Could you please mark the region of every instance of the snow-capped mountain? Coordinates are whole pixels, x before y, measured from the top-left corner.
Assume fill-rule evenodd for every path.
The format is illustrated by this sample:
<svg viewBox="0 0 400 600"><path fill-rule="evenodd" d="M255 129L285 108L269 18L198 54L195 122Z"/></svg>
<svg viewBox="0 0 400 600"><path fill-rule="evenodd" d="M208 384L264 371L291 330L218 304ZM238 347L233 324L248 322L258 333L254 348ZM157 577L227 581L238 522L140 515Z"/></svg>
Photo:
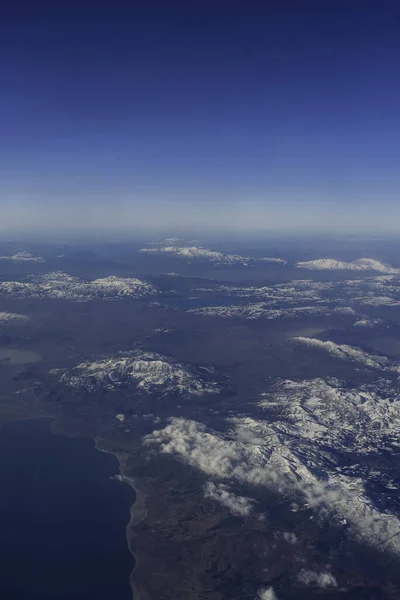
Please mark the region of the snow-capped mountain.
<svg viewBox="0 0 400 600"><path fill-rule="evenodd" d="M163 246L165 247L145 248L140 249L138 252L152 254L167 254L183 258L207 261L217 264L221 264L248 266L257 264L258 263L265 263L286 264L285 260L278 258L248 258L238 255L226 254L221 252L213 251L195 246L182 247L172 246Z"/></svg>
<svg viewBox="0 0 400 600"><path fill-rule="evenodd" d="M275 412L283 408L285 417L278 427L289 433L291 429L303 438L326 445L333 449L349 452L356 451L365 454L377 448L389 448L394 444L400 443L400 431L398 427L400 420L400 390L388 380L382 379L375 383L366 384L360 387L351 387L336 378L303 380L303 381L282 380L275 384L271 391L263 394L259 404L264 409Z"/></svg>
<svg viewBox="0 0 400 600"><path fill-rule="evenodd" d="M353 327L359 328L363 328L372 329L383 322L382 321L381 319L360 319L353 323Z"/></svg>
<svg viewBox="0 0 400 600"><path fill-rule="evenodd" d="M299 382L289 380L279 381L267 392L262 394L258 406L264 413L255 418L245 413L227 420L227 430L216 430L196 421L180 418L172 418L167 426L148 435L143 440L145 447L156 448L161 452L179 458L207 475L210 482L205 494L227 507L234 514L245 516L256 510L256 501L251 499L250 490L256 487L265 487L298 501L338 527L344 527L347 533L356 539L397 555L400 555L400 522L394 506L392 512L387 509L391 496L398 488L396 466L391 462L385 471L367 458L380 452L395 453L400 443L400 392L390 381L382 380L356 388L349 388L337 379L313 379ZM234 493L235 487L247 492L245 497ZM377 496L371 497L371 490L378 481Z"/></svg>
<svg viewBox="0 0 400 600"><path fill-rule="evenodd" d="M139 279L111 276L106 278L89 281L60 272L54 272L32 278L26 282L0 282L0 294L20 298L49 298L81 301L97 299L107 299L127 297L136 298L141 298L157 294L157 289L152 285Z"/></svg>
<svg viewBox="0 0 400 600"><path fill-rule="evenodd" d="M143 297L157 294L156 288L148 283L135 278L123 278L115 276L110 276L108 277L94 280L90 282L90 291L96 297L106 298L121 297Z"/></svg>
<svg viewBox="0 0 400 600"><path fill-rule="evenodd" d="M270 302L275 301L286 304L290 302L305 302L326 300L344 303L350 299L355 300L387 298L391 301L400 298L400 277L396 275L380 275L363 279L349 279L342 281L314 281L310 279L300 280L294 280L286 283L274 284L259 287L253 286L220 286L212 289L202 288L194 288L192 292L217 292L224 296L253 298Z"/></svg>
<svg viewBox="0 0 400 600"><path fill-rule="evenodd" d="M205 367L194 367L177 362L170 358L155 353L136 351L125 354L102 358L92 362L88 361L79 364L73 369L62 374L59 379L60 383L64 384L81 392L95 392L101 389L109 391L117 391L126 387L131 388L142 394L152 394L161 397L171 394L177 394L186 398L208 394L219 394L222 388L213 377L213 370ZM59 371L54 374L59 375Z"/></svg>
<svg viewBox="0 0 400 600"><path fill-rule="evenodd" d="M357 317L360 321L368 319L364 312L369 306L382 307L395 307L400 306L400 277L396 275L381 275L360 280L328 281L296 280L286 283L274 284L258 287L221 286L212 288L194 287L191 292L207 297L210 293L219 298L227 298L232 297L232 306L224 302L224 306L210 306L193 310L192 312L222 317L236 317L245 319L262 318L290 318L303 315L322 315L340 314ZM246 305L241 299L240 304L235 298L240 299L248 298L250 302ZM380 324L379 320L375 320L374 325Z"/></svg>
<svg viewBox="0 0 400 600"><path fill-rule="evenodd" d="M298 268L313 270L342 270L365 271L375 271L388 274L398 274L400 271L385 264L377 260L368 258L363 258L350 262L345 262L327 258L308 261L300 262L296 263Z"/></svg>
<svg viewBox="0 0 400 600"><path fill-rule="evenodd" d="M16 263L28 262L43 263L44 259L40 257L37 257L30 253L23 251L25 252L20 252L15 254L11 256L1 256L0 259L2 261L8 261Z"/></svg>
<svg viewBox="0 0 400 600"><path fill-rule="evenodd" d="M343 361L347 361L361 365L367 368L380 370L391 369L398 373L398 366L392 364L391 360L384 356L373 355L360 348L344 344L340 345L331 341L322 341L315 338L299 337L290 338L290 343L299 345L328 354L333 357Z"/></svg>
<svg viewBox="0 0 400 600"><path fill-rule="evenodd" d="M191 290L194 292L216 292L221 295L244 298L256 298L260 300L282 304L286 304L289 302L307 302L320 300L325 294L334 290L337 285L333 282L316 282L309 279L307 280L296 280L281 284L274 284L260 287L252 286L249 287L245 286L228 286L224 285L211 289L198 287Z"/></svg>
<svg viewBox="0 0 400 600"><path fill-rule="evenodd" d="M359 299L361 303L365 305L376 306L400 306L400 300L395 300L390 296L368 296Z"/></svg>
<svg viewBox="0 0 400 600"><path fill-rule="evenodd" d="M189 310L189 312L196 314L226 318L238 318L248 320L264 319L268 320L289 319L304 317L328 315L332 312L323 307L306 306L280 309L271 308L269 303L261 303L225 306L207 307Z"/></svg>

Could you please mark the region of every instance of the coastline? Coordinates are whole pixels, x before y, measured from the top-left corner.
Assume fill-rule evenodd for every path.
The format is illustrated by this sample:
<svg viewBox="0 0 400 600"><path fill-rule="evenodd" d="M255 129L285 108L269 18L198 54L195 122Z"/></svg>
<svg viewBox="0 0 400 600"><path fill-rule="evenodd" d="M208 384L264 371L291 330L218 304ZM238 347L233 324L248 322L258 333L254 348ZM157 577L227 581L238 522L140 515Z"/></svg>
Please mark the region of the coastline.
<svg viewBox="0 0 400 600"><path fill-rule="evenodd" d="M134 574L140 564L140 556L138 552L135 553L132 543L132 536L134 528L147 517L147 509L146 502L147 496L140 488L136 487L133 479L126 478L131 486L135 489L136 495L136 501L131 508L131 517L126 529L128 548L135 559L135 563L131 573L130 582L134 600L149 600L148 594L137 586L134 580Z"/></svg>
<svg viewBox="0 0 400 600"><path fill-rule="evenodd" d="M110 521L114 519L113 514L108 508L114 507L114 502L115 494L119 494L115 501L115 507L118 511L115 515L117 518L118 529L120 532L119 536L123 535L124 527L127 531L127 522L130 523L132 518L132 513L136 514L132 506L136 505L136 491L129 478L117 475L122 470L122 466L125 461L123 457L107 451L108 454L113 454L118 461L120 469L117 469L113 459L102 459L99 457L96 459L94 450L103 450L98 444L98 440L93 437L83 436L75 436L85 443L82 447L78 445L77 450L71 441L72 455L72 459L71 474L75 469L76 463L82 456L82 460L86 460L86 456L93 457L94 472L99 474L99 480L104 482L97 489L95 479L93 479L94 487L91 486L91 479L88 484L94 492L91 494L104 491L103 500L99 500L105 516L107 512L111 514ZM5 427L20 424L25 429L15 429L16 433L22 431L23 438L31 441L35 448L42 448L41 439L50 440L45 447L53 448L50 438L67 438L66 442L53 442L57 445L55 455L56 457L60 455L63 461L64 452L58 452L59 448L63 449L65 443L67 449L70 448L68 438L72 439L75 437L70 429L65 430L55 415L43 414L32 416L26 416L18 415L19 418L7 419L3 419L0 426L3 431L3 424ZM132 571L132 561L129 557L130 550L130 546L123 537L119 537L119 555L122 560L122 564L119 568L116 564L114 571L117 575L115 582L116 588L121 591L123 597L132 598L132 588L130 584L130 574ZM132 499L132 494L126 486L122 486L121 490L115 489L107 479L125 480L135 492L135 496ZM92 525L89 533L93 535L92 543L96 538L97 534ZM73 477L69 477L67 472L66 478L67 484L74 483ZM91 535L86 537L86 546L88 549L88 556ZM96 559L96 549L93 549L95 558L89 563L91 569ZM11 435L15 428L11 428L9 433L4 434L11 438ZM125 502L118 502L121 492ZM117 534L115 525L111 525L111 531L113 531ZM89 503L95 505L96 501L93 497ZM25 432L32 432L32 437L23 434ZM108 536L109 527L107 530L108 521L106 522L106 535ZM52 456L52 452L47 452L45 456ZM30 473L35 470L34 468L29 470ZM63 470L57 469L59 474ZM102 578L107 581L108 576ZM44 433L40 438L40 432ZM86 506L85 511L90 507ZM128 517L128 510L131 515ZM106 467L101 467L104 463ZM53 514L50 510L48 514ZM59 476L63 478L64 474ZM36 436L35 432L39 432ZM89 462L89 466L93 463ZM104 561L100 564L104 565ZM106 569L103 573L107 573Z"/></svg>
<svg viewBox="0 0 400 600"><path fill-rule="evenodd" d="M105 439L100 437L90 437L82 436L88 439L92 439L96 450L107 453L117 459L119 467L119 472L116 476L117 479L128 484L133 490L135 495L134 501L130 509L130 517L126 527L126 537L128 549L134 560L134 564L130 576L130 585L134 600L149 600L148 596L144 590L139 590L133 580L133 575L140 562L140 555L134 550L132 537L133 529L147 517L147 508L146 504L147 496L145 492L140 488L133 478L124 474L125 468L125 462L129 455L122 453L114 452L101 446L101 442ZM20 416L12 419L8 419L0 422L0 426L17 421L25 421L47 419L49 420L49 429L53 435L59 435L72 438L77 436L71 435L71 431L62 428L63 419L58 415L52 415L48 413L46 414L31 416Z"/></svg>
<svg viewBox="0 0 400 600"><path fill-rule="evenodd" d="M146 493L139 487L133 478L124 474L125 462L128 455L122 453L114 452L98 446L98 442L103 438L95 438L94 440L96 449L112 455L118 460L120 473L118 477L121 482L125 482L135 491L135 500L130 509L130 518L126 527L126 535L128 550L134 558L134 565L131 572L130 581L133 596L133 600L149 600L149 596L143 589L139 589L133 580L133 576L140 563L140 555L134 550L132 540L132 532L137 525L147 517L147 507L146 503L147 497Z"/></svg>

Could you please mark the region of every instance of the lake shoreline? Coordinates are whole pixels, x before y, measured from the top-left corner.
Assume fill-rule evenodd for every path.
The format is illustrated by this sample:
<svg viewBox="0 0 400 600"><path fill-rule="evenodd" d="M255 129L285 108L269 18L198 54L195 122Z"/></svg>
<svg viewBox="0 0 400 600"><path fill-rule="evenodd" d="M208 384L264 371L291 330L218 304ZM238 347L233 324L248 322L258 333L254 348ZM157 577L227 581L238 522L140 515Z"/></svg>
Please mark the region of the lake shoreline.
<svg viewBox="0 0 400 600"><path fill-rule="evenodd" d="M130 516L127 525L125 520L126 541L128 553L127 555L129 558L129 553L134 557L135 563L132 570L134 570L136 566L136 558L132 550L131 544L129 542L129 529L140 520L145 517L143 513L138 514L138 509L141 505L140 501L137 508L137 498L141 496L136 490L132 480L123 474L123 469L124 457L119 454L107 451L98 447L97 438L86 436L84 437L80 436L76 436L76 439L82 441L86 440L86 444L90 440L93 450L102 450L116 458L119 465L119 469L114 468L111 461L111 469L110 466L110 460L105 463L106 467L102 466L102 461L100 461L100 467L98 460L94 462L94 466L89 460L86 467L86 459L92 451L86 445L86 449L81 455L81 450L79 445L73 450L72 459L69 466L69 473L74 473L74 462L78 461L76 466L85 465L83 469L89 469L88 473L98 473L100 480L106 481L111 479L115 479L126 482L134 491L135 497L132 505L132 498L130 502L126 491L124 492L125 496L125 500L130 508ZM48 431L49 435L55 438L65 438L74 439L75 435L71 435L71 431L67 432L62 429L62 417L47 414L39 415L7 420L1 423L1 430L6 431L4 434L6 438L3 437L3 445L5 444L4 439L8 439L9 448L14 443L19 447L20 445L18 436L21 436L17 428L17 435L14 442L13 438L11 434L7 432L7 425L11 426L19 424L23 427L22 432L26 431L30 438L31 430L32 432L30 444L34 444L31 447L37 449L41 445L38 441L37 432L39 426L39 430ZM120 500L116 497L115 504L113 499L112 509L109 513L110 519L107 524L106 535L107 536L110 529L109 524L113 522L114 519L113 514L117 515L117 520L114 522L123 521L123 516L120 511L118 513L118 508L121 504ZM101 502L102 506L107 505L107 495L102 494L104 484L100 483L101 487L96 491L96 486L94 489L96 494L100 491L100 492L103 497ZM126 572L127 592L130 597L129 588L132 594L131 577L129 574L129 566ZM68 477L65 481L64 472L63 468L60 475L60 470L57 476L58 477L64 478L66 487L67 485L77 486L72 479L70 483ZM42 468L42 463L40 457L40 453L38 456L33 459L39 470ZM63 512L65 509L64 505L59 506L55 505L52 510L54 509L54 514L59 511ZM124 576L121 580L121 578L118 574L118 568L114 570L117 576L118 581L121 582L121 587L122 589ZM104 490L108 495L111 493L111 498L114 498L113 494L110 491L109 484L106 484L106 488ZM95 533L92 526L93 539L91 544L95 543L95 538L99 534ZM97 559L89 558L89 564L90 568L93 568L93 561ZM38 423L37 427L35 426L31 429L29 423L34 423L35 421ZM52 448L51 442L47 442L47 446L43 446L49 449ZM36 487L36 483L34 488L27 488L29 494L29 489L36 489L41 491L41 487ZM29 444L25 444L25 451L29 448ZM47 436L44 438L39 434L39 439L43 439L47 439ZM46 521L42 525L48 529ZM71 487L72 492L73 494L76 487ZM53 477L49 478L47 474L48 481L52 481ZM60 446L60 442L56 443L56 448ZM49 450L45 450L47 456L49 456ZM47 423L42 422L45 419L49 420ZM22 445L20 450L24 450L24 445ZM30 480L27 485L33 485ZM27 437L23 434L23 441ZM80 464L80 456L82 455L82 460ZM40 420L44 425L39 425ZM71 513L70 518L73 518L73 513ZM76 514L77 518L80 518L80 515ZM96 556L96 550L92 556ZM68 461L67 453L65 460ZM48 468L45 463L44 469ZM32 456L32 454L29 450L29 455ZM43 580L43 585L46 586L46 584ZM88 581L84 583L88 586ZM96 581L94 581L94 587L96 585ZM67 443L66 450L69 447ZM89 508L86 504L86 510ZM50 463L54 465L58 463ZM96 510L95 506L92 510ZM113 527L111 524L111 532ZM121 533L124 529L120 529ZM107 544L103 547L107 548ZM104 580L108 580L107 576ZM60 454L63 455L63 450ZM104 566L99 568L104 569ZM61 449L63 446L61 442ZM78 474L78 481L80 476ZM61 553L61 560L63 555ZM101 578L97 583L98 585ZM31 467L34 469L37 467ZM123 541L122 543L122 549L123 547ZM120 562L118 559L118 565ZM52 454L51 449L50 454ZM109 474L107 475L107 470ZM118 525L119 530L120 525Z"/></svg>
<svg viewBox="0 0 400 600"><path fill-rule="evenodd" d="M126 536L128 548L134 559L134 565L131 574L131 587L134 600L148 600L148 595L142 590L138 589L133 579L134 574L140 563L140 556L133 546L133 530L138 524L146 518L147 514L147 494L141 489L133 478L125 474L125 460L130 455L121 453L114 452L98 446L98 440L101 438L95 438L95 445L96 449L115 456L119 463L120 476L120 480L127 483L135 492L135 500L131 506L130 515L130 519L126 527Z"/></svg>

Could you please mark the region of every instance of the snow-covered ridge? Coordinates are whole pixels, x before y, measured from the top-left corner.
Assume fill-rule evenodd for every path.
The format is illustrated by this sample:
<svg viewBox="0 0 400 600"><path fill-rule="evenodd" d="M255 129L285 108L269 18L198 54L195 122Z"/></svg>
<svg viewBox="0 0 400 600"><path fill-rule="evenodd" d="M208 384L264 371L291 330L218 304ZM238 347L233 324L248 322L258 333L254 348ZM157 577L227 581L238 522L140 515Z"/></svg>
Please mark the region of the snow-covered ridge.
<svg viewBox="0 0 400 600"><path fill-rule="evenodd" d="M261 257L257 258L245 257L240 255L214 251L198 246L187 246L168 245L164 246L146 247L139 250L140 253L169 255L189 259L194 259L212 262L217 265L230 265L253 266L264 263L287 264L286 260L274 257ZM354 261L340 261L329 258L324 258L315 260L297 262L296 267L301 269L314 270L372 271L387 274L400 274L400 270L392 267L376 259L368 258L361 258Z"/></svg>
<svg viewBox="0 0 400 600"><path fill-rule="evenodd" d="M258 287L254 286L250 287L222 286L210 289L204 288L193 288L192 292L212 292L227 296L256 299L260 301L275 302L280 304L297 303L301 302L308 303L315 301L320 303L321 301L339 304L344 304L354 300L362 302L374 301L375 297L383 300L379 303L392 304L400 299L400 277L396 275L382 275L363 279L336 281L314 281L310 279L302 280L294 280L286 283L274 284Z"/></svg>
<svg viewBox="0 0 400 600"><path fill-rule="evenodd" d="M360 319L353 323L353 327L360 328L364 328L371 329L378 325L379 325L383 322L379 319Z"/></svg>
<svg viewBox="0 0 400 600"><path fill-rule="evenodd" d="M367 296L367 297L359 299L362 304L372 306L400 306L400 300L395 300L390 296Z"/></svg>
<svg viewBox="0 0 400 600"><path fill-rule="evenodd" d="M81 392L95 392L100 389L111 391L115 391L126 388L132 388L143 394L154 394L162 397L169 394L178 394L183 397L200 396L204 394L218 394L221 390L220 386L213 377L214 372L210 368L200 367L194 367L177 362L170 358L155 353L135 351L130 353L107 357L92 362L88 361L78 364L75 368L62 374L59 381L64 384Z"/></svg>
<svg viewBox="0 0 400 600"><path fill-rule="evenodd" d="M27 315L15 313L1 312L0 313L0 325L4 325L12 323L18 323L22 324L30 321L30 319Z"/></svg>
<svg viewBox="0 0 400 600"><path fill-rule="evenodd" d="M398 372L399 367L394 365L387 357L383 356L373 355L360 348L344 344L340 345L331 341L322 341L316 338L300 337L294 337L289 339L292 344L296 344L304 346L324 352L340 360L355 363L371 369L385 370L388 369Z"/></svg>
<svg viewBox="0 0 400 600"><path fill-rule="evenodd" d="M335 450L342 450L364 454L377 449L388 448L395 443L400 443L400 389L389 380L381 379L372 384L366 384L359 387L351 387L336 378L316 378L301 381L279 380L270 391L262 394L259 404L268 413L279 412L278 429L287 433L292 432L304 439L327 446Z"/></svg>
<svg viewBox="0 0 400 600"><path fill-rule="evenodd" d="M135 278L123 278L114 276L88 281L60 272L52 272L34 278L27 282L0 282L0 295L4 295L19 298L42 298L61 299L81 301L97 299L107 299L128 297L135 298L141 298L157 294L157 289L151 284Z"/></svg>
<svg viewBox="0 0 400 600"><path fill-rule="evenodd" d="M8 261L16 263L28 262L43 263L44 259L40 257L37 257L30 253L24 251L11 256L1 256L0 259L2 261Z"/></svg>
<svg viewBox="0 0 400 600"><path fill-rule="evenodd" d="M228 430L221 431L213 430L198 422L182 418L172 418L167 426L144 437L144 445L179 458L210 477L206 494L229 509L233 514L245 516L254 510L255 504L248 495L236 495L233 490L247 490L242 486L264 486L288 497L302 499L303 505L330 519L338 526L344 526L349 534L358 540L400 556L400 522L397 515L387 510L385 488L396 489L396 466L392 465L393 472L381 473L373 463L363 462L356 456L375 455L384 450L390 452L400 444L400 392L390 381L383 380L356 388L349 388L338 380L312 379L300 382L288 380L280 381L260 399L259 406L265 413L265 418L242 415L228 419ZM379 510L375 501L370 497L364 482L368 480L373 484L377 477L382 485L384 511ZM342 462L342 453L347 453L351 458Z"/></svg>
<svg viewBox="0 0 400 600"><path fill-rule="evenodd" d="M238 318L248 320L266 319L267 320L290 319L305 317L329 315L332 312L323 307L306 306L280 309L271 308L270 304L261 302L253 304L212 307L207 307L189 310L188 312L202 315L226 318Z"/></svg>
<svg viewBox="0 0 400 600"><path fill-rule="evenodd" d="M265 263L286 264L285 260L278 258L270 258L266 257L262 258L248 258L237 255L228 254L210 250L195 246L182 247L170 246L163 246L165 247L147 248L143 248L138 251L142 253L155 254L168 254L183 258L196 259L208 261L217 264L226 264L247 266L254 265L258 263Z"/></svg>
<svg viewBox="0 0 400 600"><path fill-rule="evenodd" d="M220 306L211 306L194 309L188 311L197 314L227 318L237 318L249 320L260 319L274 320L279 319L289 319L316 316L326 316L339 315L356 317L357 313L353 307L346 305L353 300L354 288L347 289L346 282L339 284L331 282L314 282L310 280L302 280L286 283L260 287L236 287L222 286L210 290L199 288L194 288L193 292L205 293L210 292L224 297L251 298L253 302Z"/></svg>
<svg viewBox="0 0 400 600"><path fill-rule="evenodd" d="M399 274L400 270L393 268L390 266L377 260L368 258L363 258L350 262L338 261L333 259L326 258L309 261L297 262L297 268L300 268L312 270L342 270L365 271L375 271L388 274Z"/></svg>
<svg viewBox="0 0 400 600"><path fill-rule="evenodd" d="M243 286L228 286L224 285L213 288L203 288L199 287L191 289L194 292L209 292L216 293L226 296L245 298L254 298L271 302L275 301L280 303L298 301L307 302L321 299L324 294L328 293L336 288L337 284L333 282L317 282L309 279L307 280L296 280L285 283L267 285L259 287L253 286L249 287Z"/></svg>
<svg viewBox="0 0 400 600"><path fill-rule="evenodd" d="M214 288L197 287L190 290L194 293L203 295L210 294L219 298L232 298L232 305L219 306L216 299L216 305L191 310L196 313L227 318L232 317L246 319L264 318L269 319L300 317L303 313L305 315L329 316L333 314L352 316L357 320L365 321L369 318L364 312L368 306L385 307L400 307L400 275L381 275L360 280L328 281L296 280L285 283L274 284L258 287L219 286ZM379 325L380 321L376 319L370 322L370 327ZM248 299L249 304L244 304L242 299Z"/></svg>

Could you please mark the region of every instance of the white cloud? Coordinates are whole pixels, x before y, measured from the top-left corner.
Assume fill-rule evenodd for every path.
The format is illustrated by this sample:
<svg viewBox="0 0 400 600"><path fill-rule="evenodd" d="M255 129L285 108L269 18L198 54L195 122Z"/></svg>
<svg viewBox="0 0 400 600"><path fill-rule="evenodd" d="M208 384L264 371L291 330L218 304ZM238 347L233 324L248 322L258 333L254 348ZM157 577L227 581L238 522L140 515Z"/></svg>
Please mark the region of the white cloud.
<svg viewBox="0 0 400 600"><path fill-rule="evenodd" d="M252 499L245 497L236 495L229 490L228 486L221 484L216 484L212 482L208 482L205 487L205 496L218 502L229 509L232 514L236 516L248 516L251 512L255 503Z"/></svg>
<svg viewBox="0 0 400 600"><path fill-rule="evenodd" d="M295 544L296 544L298 540L296 535L294 533L290 532L284 532L283 534L283 538L289 543L294 545Z"/></svg>
<svg viewBox="0 0 400 600"><path fill-rule="evenodd" d="M365 491L364 477L356 474L347 475L332 467L333 454L327 461L326 450L320 450L325 438L318 438L319 430L314 431L307 421L274 423L267 420L257 420L247 417L229 419L233 427L226 433L207 429L203 424L181 418L172 418L165 428L154 431L143 439L147 446L157 446L161 452L179 457L192 466L225 485L234 484L263 486L290 497L301 497L309 507L317 511L323 511L325 517L348 523L348 533L358 540L400 555L400 520L394 515L380 512L371 501ZM211 487L208 492L218 496L218 501L233 502L232 498L221 493L224 488ZM327 391L326 402L343 400L335 388ZM347 415L345 411L337 421L336 427L343 427ZM370 397L371 411L377 403L382 404L383 400ZM318 400L311 395L308 409L311 415L312 403ZM326 473L324 480L318 479L317 471ZM357 396L349 395L349 405L357 400ZM394 404L385 400L390 409ZM316 403L321 418L320 404ZM293 381L293 389L299 391ZM366 407L364 392L363 402ZM304 425L304 435L301 429Z"/></svg>
<svg viewBox="0 0 400 600"><path fill-rule="evenodd" d="M270 587L263 590L259 590L257 600L278 600L278 598L274 591L272 587Z"/></svg>
<svg viewBox="0 0 400 600"><path fill-rule="evenodd" d="M319 587L324 589L330 587L337 587L337 581L331 573L327 572L322 572L318 573L310 570L303 569L297 577L298 581L306 585L315 585Z"/></svg>

